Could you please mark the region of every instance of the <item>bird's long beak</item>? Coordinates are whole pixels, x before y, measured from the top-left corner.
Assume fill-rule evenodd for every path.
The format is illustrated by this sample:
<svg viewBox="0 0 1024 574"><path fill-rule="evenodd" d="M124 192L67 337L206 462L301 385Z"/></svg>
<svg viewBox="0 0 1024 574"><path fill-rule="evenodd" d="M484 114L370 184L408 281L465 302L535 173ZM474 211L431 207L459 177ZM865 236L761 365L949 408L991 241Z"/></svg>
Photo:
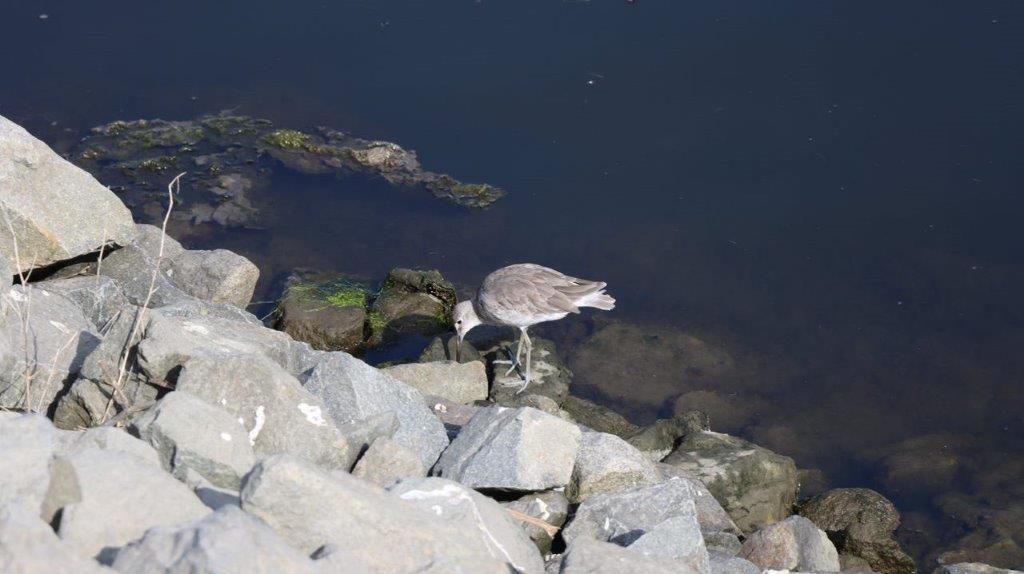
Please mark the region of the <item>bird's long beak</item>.
<svg viewBox="0 0 1024 574"><path fill-rule="evenodd" d="M456 355L456 362L461 363L461 350L463 338L460 334L457 338Z"/></svg>

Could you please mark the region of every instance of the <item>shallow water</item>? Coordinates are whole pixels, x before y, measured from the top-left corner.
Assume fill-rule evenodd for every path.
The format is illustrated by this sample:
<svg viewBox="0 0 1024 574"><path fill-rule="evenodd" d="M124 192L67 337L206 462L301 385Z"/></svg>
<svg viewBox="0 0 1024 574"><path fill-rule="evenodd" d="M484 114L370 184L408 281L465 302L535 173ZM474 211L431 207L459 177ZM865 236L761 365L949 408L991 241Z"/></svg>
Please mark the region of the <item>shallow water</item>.
<svg viewBox="0 0 1024 574"><path fill-rule="evenodd" d="M376 278L394 266L435 266L456 282L471 284L502 264L530 260L609 283L619 319L677 327L721 346L753 367L747 380L710 389L744 406L746 414L726 419L726 429L795 457L801 467L821 469L832 485L878 487L905 512L901 537L921 557L949 547L979 524L1001 524L1022 513L1024 430L1024 318L1019 305L1024 279L1024 243L1019 232L1024 178L1019 140L1024 121L1024 6L1018 2L720 2L594 1L356 2L139 3L119 0L100 3L46 2L4 7L0 23L0 112L59 145L74 141L93 125L133 118L187 119L228 108L296 128L324 125L417 149L426 168L504 187L510 194L487 211L471 211L367 178L338 179L277 173L272 183L274 223L265 231L190 231L192 247L225 246L251 256L263 269L262 299L292 267L322 267ZM597 391L577 372L578 391L622 408L639 423L672 413L672 398L635 401L630 382ZM881 459L910 438L911 464L948 465L948 480L932 486L886 478ZM567 355L592 326L584 317L548 330Z"/></svg>

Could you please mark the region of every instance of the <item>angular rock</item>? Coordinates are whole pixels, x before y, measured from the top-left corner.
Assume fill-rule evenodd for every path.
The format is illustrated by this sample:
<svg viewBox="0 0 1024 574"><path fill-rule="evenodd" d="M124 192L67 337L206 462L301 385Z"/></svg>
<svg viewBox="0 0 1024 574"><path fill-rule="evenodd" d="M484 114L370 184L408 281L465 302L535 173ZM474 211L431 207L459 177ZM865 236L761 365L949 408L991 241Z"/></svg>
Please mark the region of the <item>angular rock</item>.
<svg viewBox="0 0 1024 574"><path fill-rule="evenodd" d="M398 268L390 271L384 280L372 308L370 320L371 339L374 344L410 334L435 335L451 328L451 311L457 301L454 287L436 270L424 271Z"/></svg>
<svg viewBox="0 0 1024 574"><path fill-rule="evenodd" d="M9 345L10 363L0 374L0 408L16 409L36 412L46 412L59 394L82 366L86 356L99 344L99 336L92 324L72 301L65 297L34 286L26 287L16 285L0 298L0 336Z"/></svg>
<svg viewBox="0 0 1024 574"><path fill-rule="evenodd" d="M412 363L393 366L382 370L387 374L417 389L426 395L436 395L460 403L469 404L475 401L488 399L488 378L483 363L478 361L459 364L453 361L426 363Z"/></svg>
<svg viewBox="0 0 1024 574"><path fill-rule="evenodd" d="M700 412L688 412L674 416L672 419L659 419L654 423L643 428L626 439L638 449L646 454L652 461L661 461L676 447L684 436L709 430L708 418Z"/></svg>
<svg viewBox="0 0 1024 574"><path fill-rule="evenodd" d="M0 416L0 489L0 509L10 504L22 505L34 515L38 516L49 485L49 462L55 448L56 434L52 425L46 418L39 415L19 415L12 413L0 413L7 416Z"/></svg>
<svg viewBox="0 0 1024 574"><path fill-rule="evenodd" d="M226 304L245 309L251 301L259 275L259 269L245 257L224 249L213 250L187 250L172 258L167 272L171 282L188 294L208 302Z"/></svg>
<svg viewBox="0 0 1024 574"><path fill-rule="evenodd" d="M542 522L554 528L561 528L565 523L568 514L569 502L561 491L551 490L526 495L514 501L502 503L505 508ZM527 534L543 555L549 554L552 546L553 537L548 528L525 520L519 520L519 525Z"/></svg>
<svg viewBox="0 0 1024 574"><path fill-rule="evenodd" d="M91 323L96 331L102 331L109 322L114 319L120 310L127 306L127 301L119 285L109 277L101 276L80 276L76 277L43 281L33 285L38 288L54 294L60 295L74 303Z"/></svg>
<svg viewBox="0 0 1024 574"><path fill-rule="evenodd" d="M349 470L360 452L348 442L328 415L329 410L320 399L310 393L276 363L258 355L240 356L226 358L196 357L185 362L178 377L177 389L191 394L227 412L240 421L245 431L245 439L258 457L280 454L289 454L327 468Z"/></svg>
<svg viewBox="0 0 1024 574"><path fill-rule="evenodd" d="M800 516L792 516L786 519L764 527L749 536L740 549L739 556L764 569L815 572L840 572L840 566L838 553L827 535L809 520Z"/></svg>
<svg viewBox="0 0 1024 574"><path fill-rule="evenodd" d="M662 556L676 559L684 562L694 569L701 572L707 572L709 568L709 556L698 524L695 515L679 515L667 519L645 532L627 547L648 556Z"/></svg>
<svg viewBox="0 0 1024 574"><path fill-rule="evenodd" d="M706 571L697 570L685 562L661 556L648 556L636 551L610 543L583 537L569 544L561 563L561 574L706 574Z"/></svg>
<svg viewBox="0 0 1024 574"><path fill-rule="evenodd" d="M425 477L427 473L419 456L408 448L388 438L380 438L372 443L356 464L352 472L353 475L381 487L387 487L402 479L411 478Z"/></svg>
<svg viewBox="0 0 1024 574"><path fill-rule="evenodd" d="M0 209L7 217L0 215L0 252L6 256L8 267L16 272L25 271L92 252L109 243L127 244L133 235L133 223L131 213L113 193L84 171L63 159L45 144L14 123L0 115L0 191L3 197ZM15 241L18 247L20 267L14 257Z"/></svg>
<svg viewBox="0 0 1024 574"><path fill-rule="evenodd" d="M733 547L733 541L736 541L733 550L738 551L739 547L737 535L742 533L735 523L726 511L696 475L684 469L662 463L657 463L656 467L664 481L676 478L686 481L695 493L694 500L698 519L705 537L710 547L713 535L723 533L728 535L724 540L728 546Z"/></svg>
<svg viewBox="0 0 1024 574"><path fill-rule="evenodd" d="M826 532L835 543L839 552L863 558L873 570L882 574L913 574L916 570L913 559L903 551L893 537L893 533L900 523L899 513L891 502L873 490L856 488L844 488L829 491L813 498L801 506L800 513Z"/></svg>
<svg viewBox="0 0 1024 574"><path fill-rule="evenodd" d="M560 406L574 418L579 424L597 432L609 433L623 438L627 438L639 432L641 429L614 411L585 399L568 394L562 402Z"/></svg>
<svg viewBox="0 0 1024 574"><path fill-rule="evenodd" d="M714 552L710 552L709 570L710 574L760 574L762 571L759 567L747 560L731 555Z"/></svg>
<svg viewBox="0 0 1024 574"><path fill-rule="evenodd" d="M78 487L79 498L64 505L60 517L59 536L81 556L96 557L102 562L110 562L115 549L141 536L151 527L193 520L206 515L209 511L188 488L161 470L132 455L121 452L84 449L56 460L67 462L60 470L73 476L50 477L55 481L66 482L73 481Z"/></svg>
<svg viewBox="0 0 1024 574"><path fill-rule="evenodd" d="M665 521L679 516L697 518L694 500L696 492L686 481L678 478L653 485L636 487L628 490L593 495L580 504L573 518L562 532L563 538L570 544L579 537L587 537L627 545Z"/></svg>
<svg viewBox="0 0 1024 574"><path fill-rule="evenodd" d="M482 407L474 405L466 405L452 401L439 397L427 395L425 399L428 406L434 415L438 417L444 425L449 439L454 439L463 426L465 426Z"/></svg>
<svg viewBox="0 0 1024 574"><path fill-rule="evenodd" d="M154 448L147 443L131 435L123 429L109 426L89 428L82 432L72 431L64 431L59 434L56 453L65 456L80 450L89 449L123 452L134 456L156 467L161 467L160 456Z"/></svg>
<svg viewBox="0 0 1024 574"><path fill-rule="evenodd" d="M460 484L442 478L420 478L403 480L389 489L391 493L411 505L428 512L433 512L444 521L458 525L475 534L475 545L487 548L492 556L508 562L517 572L539 572L543 570L543 562L535 547L526 534L498 503Z"/></svg>
<svg viewBox="0 0 1024 574"><path fill-rule="evenodd" d="M557 404L561 403L568 395L573 376L572 372L560 358L552 341L536 337L530 337L533 344L531 361L532 381L524 392L549 397ZM489 397L492 402L508 406L517 399L522 385L522 376L517 369L506 375L508 365L494 365L494 378ZM498 350L487 353L488 358L492 363L494 359L508 359L504 351ZM514 352L516 343L509 340L512 352ZM525 350L522 358L525 362Z"/></svg>
<svg viewBox="0 0 1024 574"><path fill-rule="evenodd" d="M457 481L472 488L488 488L519 491L535 491L564 486L570 481L581 434L577 427L558 418L532 408L510 409L492 407L479 410L442 455L433 472L437 475Z"/></svg>
<svg viewBox="0 0 1024 574"><path fill-rule="evenodd" d="M322 571L311 559L286 543L265 523L235 507L227 506L199 520L179 525L159 526L151 529L140 539L129 544L120 550L112 566L116 570L127 574L157 572L168 574L270 573L313 573Z"/></svg>
<svg viewBox="0 0 1024 574"><path fill-rule="evenodd" d="M7 573L95 574L113 572L90 559L77 555L56 536L50 526L40 519L38 514L18 505L0 506L0 571Z"/></svg>
<svg viewBox="0 0 1024 574"><path fill-rule="evenodd" d="M241 493L242 509L266 522L288 542L305 553L311 553L325 545L332 544L340 551L349 552L378 572L414 572L441 558L493 559L489 547L478 543L479 534L467 530L460 524L448 522L431 511L423 511L368 483L344 473L330 473L291 457L279 455L262 460L245 479Z"/></svg>
<svg viewBox="0 0 1024 574"><path fill-rule="evenodd" d="M795 500L798 485L796 468L793 460L738 438L708 431L688 434L673 453L666 457L665 463L688 470L698 477L726 510L741 530L748 532L781 519L789 515Z"/></svg>
<svg viewBox="0 0 1024 574"><path fill-rule="evenodd" d="M298 277L293 277L276 309L275 328L283 331L297 340L309 343L313 348L326 351L339 351L354 352L365 348L368 292L365 288L344 278L336 278L322 282L305 281Z"/></svg>
<svg viewBox="0 0 1024 574"><path fill-rule="evenodd" d="M654 465L639 451L621 438L611 434L592 432L584 432L581 437L571 480L564 491L570 502L578 503L595 494L629 489L638 486L652 484L659 481L660 477Z"/></svg>
<svg viewBox="0 0 1024 574"><path fill-rule="evenodd" d="M443 425L426 406L424 397L419 391L343 352L334 352L324 356L314 368L304 383L305 389L322 399L326 406L326 411L336 424L341 426L392 410L398 419L399 427L392 437L395 441L419 454L425 468L430 468L448 444L448 439Z"/></svg>
<svg viewBox="0 0 1024 574"><path fill-rule="evenodd" d="M140 437L150 443L158 452L165 469L184 482L188 470L194 471L215 486L232 489L239 489L241 479L256 462L247 432L232 414L209 404L185 391L176 391L168 394L133 423L133 427Z"/></svg>

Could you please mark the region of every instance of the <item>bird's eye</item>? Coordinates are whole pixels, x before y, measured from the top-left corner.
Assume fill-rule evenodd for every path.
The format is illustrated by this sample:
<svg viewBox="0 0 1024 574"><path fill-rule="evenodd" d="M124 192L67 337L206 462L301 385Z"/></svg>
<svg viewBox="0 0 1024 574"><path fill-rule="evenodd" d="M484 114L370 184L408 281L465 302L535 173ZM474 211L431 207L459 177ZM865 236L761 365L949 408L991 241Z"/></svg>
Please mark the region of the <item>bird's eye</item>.
<svg viewBox="0 0 1024 574"><path fill-rule="evenodd" d="M462 324L462 320L458 320L457 322L456 320L456 324Z"/></svg>

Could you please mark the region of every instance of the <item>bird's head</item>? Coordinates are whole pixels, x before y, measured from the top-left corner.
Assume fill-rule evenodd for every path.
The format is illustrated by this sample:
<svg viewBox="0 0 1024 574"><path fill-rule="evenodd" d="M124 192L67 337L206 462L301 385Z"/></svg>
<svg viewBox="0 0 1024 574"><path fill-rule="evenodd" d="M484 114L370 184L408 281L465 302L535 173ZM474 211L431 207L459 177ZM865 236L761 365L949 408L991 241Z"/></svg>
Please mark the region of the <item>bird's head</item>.
<svg viewBox="0 0 1024 574"><path fill-rule="evenodd" d="M452 319L458 339L458 345L456 351L456 360L461 361L461 347L463 339L468 332L475 327L481 324L481 321L477 315L471 301L466 300L459 303L453 308L452 315Z"/></svg>

